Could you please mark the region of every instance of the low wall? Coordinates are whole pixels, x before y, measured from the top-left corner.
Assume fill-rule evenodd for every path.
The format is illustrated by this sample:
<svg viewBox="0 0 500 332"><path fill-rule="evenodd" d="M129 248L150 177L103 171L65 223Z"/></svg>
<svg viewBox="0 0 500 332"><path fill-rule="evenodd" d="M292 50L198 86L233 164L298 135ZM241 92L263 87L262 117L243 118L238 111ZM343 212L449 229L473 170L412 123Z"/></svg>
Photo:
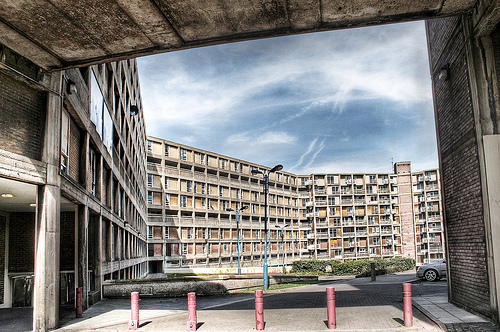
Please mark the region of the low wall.
<svg viewBox="0 0 500 332"><path fill-rule="evenodd" d="M185 296L190 292L196 292L197 295L221 295L226 293L231 290L263 286L263 278L252 276L221 276L216 277L212 276L200 276L166 279L149 279L127 280L105 281L103 285L103 295L107 298L129 298L131 292L139 292L140 297L180 297ZM276 284L290 283L304 281L318 281L318 276L288 276L269 276L269 285Z"/></svg>

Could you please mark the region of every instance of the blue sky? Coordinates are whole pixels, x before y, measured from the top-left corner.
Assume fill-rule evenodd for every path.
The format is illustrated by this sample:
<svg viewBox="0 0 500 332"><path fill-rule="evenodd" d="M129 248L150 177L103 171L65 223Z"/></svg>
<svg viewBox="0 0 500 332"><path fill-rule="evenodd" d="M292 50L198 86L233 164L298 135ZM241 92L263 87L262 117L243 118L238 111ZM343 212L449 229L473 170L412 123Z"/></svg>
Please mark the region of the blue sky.
<svg viewBox="0 0 500 332"><path fill-rule="evenodd" d="M270 167L283 163L284 170L298 174L370 172L391 172L391 161L412 161L412 170L419 171L438 167L433 107L424 22L407 23L274 38L193 49L140 58L138 62L142 96L146 122L146 130L149 135Z"/></svg>

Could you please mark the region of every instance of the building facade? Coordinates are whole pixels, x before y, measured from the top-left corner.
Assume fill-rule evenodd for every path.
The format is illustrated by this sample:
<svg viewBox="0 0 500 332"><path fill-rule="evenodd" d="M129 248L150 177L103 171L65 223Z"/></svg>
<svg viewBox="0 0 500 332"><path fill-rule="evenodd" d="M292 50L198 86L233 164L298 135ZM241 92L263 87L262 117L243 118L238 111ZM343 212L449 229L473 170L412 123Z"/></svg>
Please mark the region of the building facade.
<svg viewBox="0 0 500 332"><path fill-rule="evenodd" d="M444 258L439 179L437 169L412 174L410 162L395 163L395 172L391 174L314 174L306 176L279 171L270 174L268 207L268 249L269 265L277 267L298 260L314 259L343 260L388 257L410 257L416 259L418 266ZM179 269L218 272L236 268L238 263L238 239L240 243L240 265L248 271L255 271L262 267L264 243L265 203L262 175L251 175L251 169L270 171L267 167L148 136L147 161L148 185L148 249L150 272L165 272ZM242 212L237 225L235 213L226 209L238 210L245 206L249 207Z"/></svg>
<svg viewBox="0 0 500 332"><path fill-rule="evenodd" d="M50 73L43 70L6 47L0 45L0 272L0 307L33 306L33 330L43 331L57 327L59 316L59 304L74 303L75 287L82 287L84 308L101 299L101 285L106 279L138 278L147 274L146 177L145 129L135 59Z"/></svg>

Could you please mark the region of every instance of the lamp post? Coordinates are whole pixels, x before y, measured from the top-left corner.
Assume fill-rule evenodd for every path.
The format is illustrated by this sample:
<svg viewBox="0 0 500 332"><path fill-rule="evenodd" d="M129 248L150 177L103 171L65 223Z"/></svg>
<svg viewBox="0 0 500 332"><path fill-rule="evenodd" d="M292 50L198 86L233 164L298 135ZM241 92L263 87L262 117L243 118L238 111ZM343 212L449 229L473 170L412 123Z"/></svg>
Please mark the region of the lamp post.
<svg viewBox="0 0 500 332"><path fill-rule="evenodd" d="M262 171L254 169L251 170L251 174L254 175L258 174L262 174L264 178L264 186L265 204L264 233L265 237L264 258L263 276L264 278L264 288L266 291L269 287L268 273L267 250L267 233L268 229L267 224L268 218L267 214L268 206L269 176L270 173L282 170L283 166L281 165L277 165L268 171Z"/></svg>
<svg viewBox="0 0 500 332"><path fill-rule="evenodd" d="M283 249L283 265L282 271L284 275L285 273L285 253L284 236L284 229L290 225L288 224L286 224L282 227L278 226L280 225L275 225L275 227L280 228L281 232L281 236Z"/></svg>
<svg viewBox="0 0 500 332"><path fill-rule="evenodd" d="M235 211L236 215L237 235L237 242L238 262L238 275L241 275L240 253L239 234L239 218L240 212L244 211L248 206L243 206L239 209L236 209L236 210L229 208L225 210L229 212Z"/></svg>

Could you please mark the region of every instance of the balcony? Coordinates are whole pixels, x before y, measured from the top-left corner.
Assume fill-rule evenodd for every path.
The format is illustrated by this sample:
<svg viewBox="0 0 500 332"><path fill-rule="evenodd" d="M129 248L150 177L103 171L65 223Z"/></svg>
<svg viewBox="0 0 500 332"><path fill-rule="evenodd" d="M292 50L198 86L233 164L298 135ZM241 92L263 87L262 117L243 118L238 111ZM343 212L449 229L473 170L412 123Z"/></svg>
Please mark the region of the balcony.
<svg viewBox="0 0 500 332"><path fill-rule="evenodd" d="M328 234L326 233L318 233L316 236L317 239L326 239L328 238Z"/></svg>

